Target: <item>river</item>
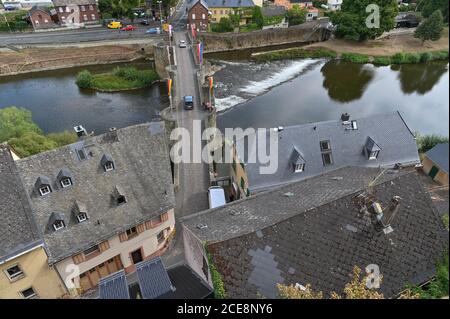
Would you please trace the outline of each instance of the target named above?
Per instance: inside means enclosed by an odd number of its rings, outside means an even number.
[[[425,134],[439,134],[449,136],[449,74],[447,62],[432,62],[424,64],[378,67],[369,64],[363,65],[334,60],[330,61],[305,59],[298,60],[257,63],[246,61],[234,61],[216,60],[212,62],[224,68],[214,74],[216,103],[220,113],[217,122],[220,129],[227,127],[265,127],[286,126],[311,122],[338,119],[342,113],[348,112],[352,118],[364,117],[383,112],[399,111],[412,130]]]
[[[160,111],[169,105],[165,84],[156,84],[148,88],[114,93],[102,93],[91,90],[80,90],[75,83],[76,74],[83,69],[87,69],[94,73],[109,72],[118,65],[101,65],[59,70],[6,77],[0,77],[0,108],[11,106],[22,107],[32,111],[33,121],[46,133],[68,130],[72,131],[74,126],[82,124],[89,132],[93,131],[97,134],[105,132],[111,127],[119,128],[148,121],[157,116]],[[130,65],[139,68],[150,68],[150,63],[142,61],[138,61],[119,65]]]

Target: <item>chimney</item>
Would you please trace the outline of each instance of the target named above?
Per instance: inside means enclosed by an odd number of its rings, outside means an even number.
[[[384,223],[385,227],[391,226],[390,225],[395,217],[399,209],[400,205],[401,198],[398,196],[394,196],[391,200],[391,202],[387,210],[384,215]]]
[[[345,122],[348,121],[349,121],[350,117],[351,116],[347,113],[343,113],[341,116],[341,121]]]

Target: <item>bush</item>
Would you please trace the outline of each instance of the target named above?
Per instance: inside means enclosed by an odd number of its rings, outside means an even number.
[[[12,138],[16,138],[22,136],[26,132],[34,132],[38,134],[42,134],[41,130],[32,120],[32,112],[23,108],[18,108],[14,106],[5,108],[0,109],[0,143],[7,141]]]
[[[420,62],[424,63],[429,61],[433,58],[432,54],[428,52],[425,52],[420,55]]]
[[[444,136],[432,134],[433,135],[423,135],[417,134],[416,141],[417,141],[418,149],[420,153],[424,153],[431,149],[438,144],[443,143],[447,143],[449,142],[449,138]]]
[[[421,59],[420,54],[414,53],[407,53],[409,54],[405,54],[405,59],[404,63],[413,64],[419,63]]]
[[[393,64],[400,64],[404,63],[405,59],[405,54],[403,53],[397,53],[393,55],[391,59]]]
[[[43,135],[33,132],[25,132],[22,136],[17,138],[13,138],[8,141],[8,144],[12,146],[15,152],[20,156],[25,157],[45,151],[53,149],[57,146],[55,142],[47,138]]]
[[[57,148],[58,147],[66,145],[71,144],[77,141],[77,136],[75,132],[63,131],[65,132],[55,133],[51,133],[47,135],[47,138],[51,140],[56,143]]]
[[[391,59],[390,57],[380,56],[376,56],[378,57],[374,57],[373,64],[375,65],[382,66],[386,66],[391,64]]]
[[[442,51],[437,51],[432,53],[433,60],[447,60],[449,57],[449,51],[444,50]]]
[[[92,74],[88,71],[86,70],[82,70],[84,71],[79,72],[76,79],[76,84],[77,84],[79,88],[85,89],[87,88],[91,88],[93,84],[93,78]]]
[[[232,23],[230,19],[226,17],[222,17],[219,22],[220,23],[211,24],[211,28],[212,32],[219,32],[217,33],[229,32],[233,31],[233,27]]]
[[[366,55],[351,53],[344,53],[341,55],[341,59],[344,61],[358,63],[368,63],[369,61],[369,57]]]
[[[254,56],[253,59],[259,62],[271,61],[278,60],[286,59],[307,58],[336,58],[337,56],[336,52],[320,48],[316,49],[309,49],[293,48],[295,49],[290,49],[273,52],[269,52]]]

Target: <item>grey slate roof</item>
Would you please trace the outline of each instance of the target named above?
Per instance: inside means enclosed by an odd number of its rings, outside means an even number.
[[[371,168],[345,168],[307,180],[298,182],[227,205],[221,208],[204,212],[187,218],[183,224],[202,241],[207,240],[207,250],[211,255],[215,266],[222,275],[226,292],[230,298],[256,298],[258,292],[268,298],[277,296],[276,283],[312,285],[313,289],[323,291],[328,298],[331,291],[342,293],[345,284],[351,280],[350,274],[355,265],[363,269],[372,264],[377,265],[383,277],[380,290],[387,297],[392,297],[404,289],[406,283],[419,284],[430,279],[435,273],[435,265],[448,247],[448,233],[433,207],[430,196],[425,192],[414,171],[393,174],[387,173],[373,185],[373,194],[382,207],[387,207],[394,195],[402,197],[397,215],[391,224],[394,232],[386,234],[375,229],[370,221],[360,215],[359,209],[354,203],[354,199],[362,190],[359,179],[364,178],[364,171],[372,177]],[[208,224],[207,229],[199,229],[194,226],[201,222]],[[341,174],[342,180],[333,179]],[[283,218],[273,219],[280,214]],[[329,190],[336,187],[336,193]],[[313,195],[321,198],[313,200]],[[231,212],[241,212],[232,216]],[[289,191],[293,195],[285,196]]]
[[[199,2],[200,2],[200,4],[204,6],[207,10],[208,8],[208,3],[207,5],[206,0],[189,0],[188,3],[188,10],[189,10],[195,5]]]
[[[286,127],[280,132],[276,133],[278,137],[278,168],[275,174],[260,174],[260,163],[247,163],[249,158],[257,153],[258,137],[253,135],[247,138],[237,140],[236,145],[240,160],[244,162],[251,192],[255,192],[313,176],[344,166],[391,167],[398,163],[407,165],[420,163],[416,142],[415,138],[399,113],[395,112],[376,115],[368,117],[349,120],[356,120],[358,130],[349,130],[347,126],[342,124],[342,120],[336,120]],[[324,166],[322,162],[322,155],[319,142],[324,140],[329,140],[332,149],[333,165]],[[369,160],[363,150],[369,137],[372,139],[381,150],[376,160]],[[294,173],[292,159],[293,153],[296,148],[305,161],[305,170],[300,173]],[[267,138],[267,149],[269,149],[269,138]]]
[[[96,0],[52,0],[53,3],[55,7],[61,6],[74,5],[96,5]]]
[[[262,7],[262,10],[263,16],[271,17],[276,16],[281,16],[286,14],[286,9],[282,6],[273,5],[271,6],[266,6]]]
[[[125,128],[81,140],[73,144],[25,158],[16,162],[26,190],[32,201],[35,217],[50,251],[49,261],[53,263],[82,251],[127,229],[164,212],[174,207],[174,196],[168,151],[165,141],[165,133],[153,134],[149,132],[150,125],[146,123]],[[52,193],[41,197],[34,186],[38,176],[47,176],[51,181]],[[48,228],[49,219],[53,212],[58,212],[64,215],[66,227],[56,232]],[[74,184],[63,189],[55,179],[62,168],[68,169],[74,177]],[[80,202],[88,212],[89,219],[81,223],[77,221],[73,213],[76,201]],[[102,154],[110,154],[114,161],[115,170],[105,172],[101,164]],[[126,196],[126,203],[117,207],[115,195],[118,190]],[[81,161],[76,152],[82,148],[87,158]]]
[[[449,173],[449,143],[442,143],[437,145],[430,150],[425,153],[427,157],[440,167],[439,168],[446,172],[448,175]]]
[[[14,256],[43,243],[34,219],[31,206],[22,183],[15,163],[12,158],[8,146],[0,144],[0,197],[1,201],[0,208],[0,263]]]
[[[105,277],[104,277],[99,280],[99,299],[130,299],[129,290],[127,280],[125,274],[125,270],[122,270]]]
[[[173,290],[173,286],[163,263],[160,257],[157,257],[150,260],[144,261],[136,264],[136,270],[138,275],[139,283],[140,288],[143,299],[154,299]]]
[[[207,4],[209,9],[210,8],[218,8],[223,7],[227,8],[232,7],[230,8],[247,7],[254,7],[255,5],[252,0],[204,0]]]

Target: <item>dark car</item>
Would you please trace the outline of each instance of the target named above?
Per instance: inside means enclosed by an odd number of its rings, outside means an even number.
[[[145,19],[141,21],[140,24],[143,25],[149,26],[148,25],[150,24],[149,20]]]
[[[193,96],[184,96],[184,108],[187,110],[192,110],[194,107]]]

